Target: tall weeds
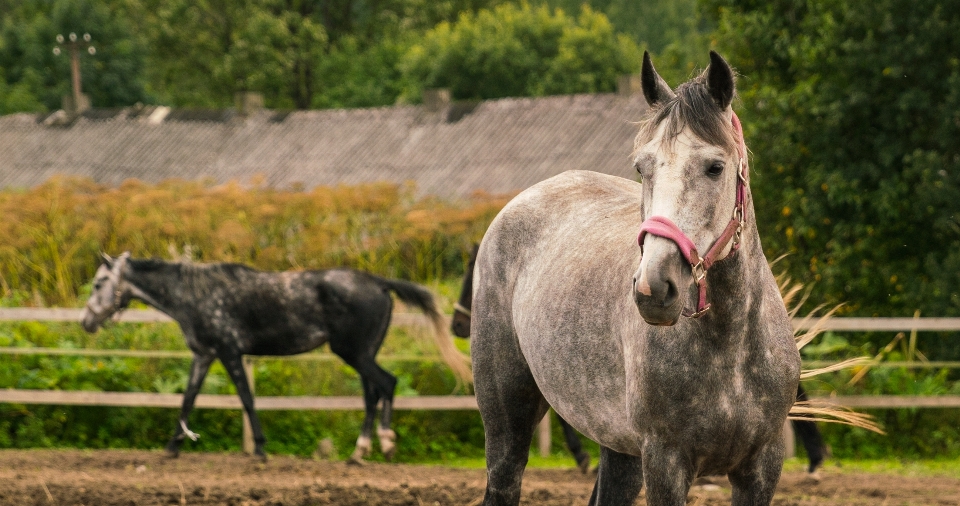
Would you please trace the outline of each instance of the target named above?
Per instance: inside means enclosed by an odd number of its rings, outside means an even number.
[[[355,186],[320,187],[307,191],[285,190],[231,183],[216,186],[210,182],[170,180],[153,185],[130,179],[117,187],[107,187],[82,179],[55,178],[29,191],[2,190],[0,198],[0,297],[16,292],[35,305],[75,304],[82,286],[94,275],[99,251],[115,254],[128,249],[135,256],[169,257],[172,252],[189,251],[194,260],[238,262],[264,269],[306,269],[348,265],[383,275],[422,281],[461,275],[468,246],[479,240],[491,220],[508,199],[480,194],[459,203],[417,197],[413,186],[381,183]]]

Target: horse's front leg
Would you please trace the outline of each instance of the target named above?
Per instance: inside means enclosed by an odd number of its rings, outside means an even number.
[[[783,441],[782,437],[777,437],[758,452],[755,458],[746,461],[728,475],[733,488],[732,501],[732,506],[766,506],[771,503],[781,475],[784,452]]]
[[[239,397],[240,397],[243,408],[249,419],[254,438],[255,445],[254,454],[262,458],[266,457],[263,447],[265,443],[265,440],[259,420],[254,407],[254,401],[253,396],[243,364],[242,356],[239,352],[230,351],[219,353],[219,357],[235,386]]]
[[[179,456],[180,447],[187,436],[196,441],[198,435],[189,430],[187,426],[188,417],[194,406],[195,401],[210,366],[215,358],[213,355],[205,356],[194,354],[192,362],[190,375],[186,389],[184,393],[181,410],[177,425],[173,436],[166,446],[165,450],[169,456],[175,457]]]
[[[646,500],[648,506],[682,506],[686,504],[686,500],[695,472],[689,460],[677,449],[662,444],[651,436],[644,444],[642,450],[642,469],[644,481],[647,487]]]

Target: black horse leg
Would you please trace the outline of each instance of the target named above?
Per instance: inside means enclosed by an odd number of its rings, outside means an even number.
[[[371,436],[376,416],[377,403],[382,399],[383,403],[380,426],[377,431],[382,451],[388,460],[392,457],[395,451],[395,434],[390,428],[390,423],[392,416],[392,404],[397,381],[395,377],[380,367],[371,356],[360,359],[346,360],[360,374],[364,391],[365,417],[357,443],[357,447],[351,457],[351,461],[359,462],[370,453],[372,446]]]
[[[516,348],[504,350],[495,340],[502,336],[492,329],[487,332],[478,332],[473,338],[473,357],[474,371],[480,372],[476,377],[475,390],[485,433],[485,447],[488,478],[483,502],[485,506],[502,505],[515,506],[519,504],[522,478],[529,456],[531,442],[535,428],[546,413],[548,406],[525,363]],[[484,327],[496,322],[484,321]]]
[[[632,505],[639,494],[643,484],[642,462],[640,457],[623,454],[602,446],[597,480],[588,506],[605,505]]]
[[[254,438],[255,445],[254,454],[260,457],[266,457],[263,447],[265,443],[265,440],[259,420],[254,407],[254,400],[243,365],[242,355],[234,352],[220,353],[219,357],[235,386],[241,401],[243,408],[249,419]]]
[[[816,425],[812,420],[791,420],[795,432],[800,439],[806,451],[809,460],[808,473],[813,474],[822,463],[826,455],[826,449],[821,434]],[[802,387],[798,385],[797,401],[804,401],[808,400],[807,394]]]
[[[174,434],[166,446],[165,450],[170,457],[178,457],[182,442],[188,436],[195,441],[198,436],[187,428],[188,417],[194,406],[195,401],[207,373],[215,357],[194,354],[192,362],[190,375],[186,389],[184,393],[180,415]]]
[[[583,451],[581,442],[578,434],[558,413],[557,418],[562,428],[564,435],[567,447],[576,460],[578,468],[585,474],[589,471],[590,462],[590,458],[589,454]]]

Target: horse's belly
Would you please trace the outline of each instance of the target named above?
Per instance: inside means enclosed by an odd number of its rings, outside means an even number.
[[[517,329],[520,346],[539,388],[547,401],[561,417],[577,430],[598,443],[622,453],[639,454],[641,441],[628,412],[626,381],[622,355],[613,341],[599,343],[587,338],[596,336],[577,328],[545,327],[531,322]]]

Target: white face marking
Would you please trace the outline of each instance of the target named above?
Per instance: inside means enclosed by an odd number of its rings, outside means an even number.
[[[117,285],[117,279],[118,275],[112,271],[105,265],[100,265],[95,273],[94,282],[90,297],[86,305],[86,309],[98,316],[102,316],[103,313],[113,308],[115,292]]]
[[[728,212],[723,205],[715,206],[717,216],[713,216],[713,221],[720,224],[721,229],[713,233],[708,233],[710,243],[700,244],[695,240],[704,226],[697,218],[700,214],[680,207],[690,207],[694,210],[708,204],[700,201],[685,202],[684,194],[687,190],[687,181],[699,174],[688,174],[688,168],[695,157],[709,159],[727,160],[728,166],[733,162],[720,147],[709,145],[698,139],[689,128],[684,128],[674,140],[665,139],[667,122],[663,122],[657,129],[653,139],[637,151],[636,161],[643,159],[654,162],[652,167],[647,167],[648,173],[644,175],[644,183],[653,185],[653,191],[644,195],[650,197],[650,201],[645,203],[646,218],[653,216],[662,216],[671,220],[693,240],[701,253],[705,253],[727,223],[725,216],[732,215],[732,206]],[[647,274],[648,257],[644,256],[641,260],[636,287],[637,291],[645,295],[652,295]],[[720,257],[726,256],[730,249],[729,244]],[[730,201],[734,202],[735,198],[731,190]],[[735,177],[736,167],[733,171]]]

